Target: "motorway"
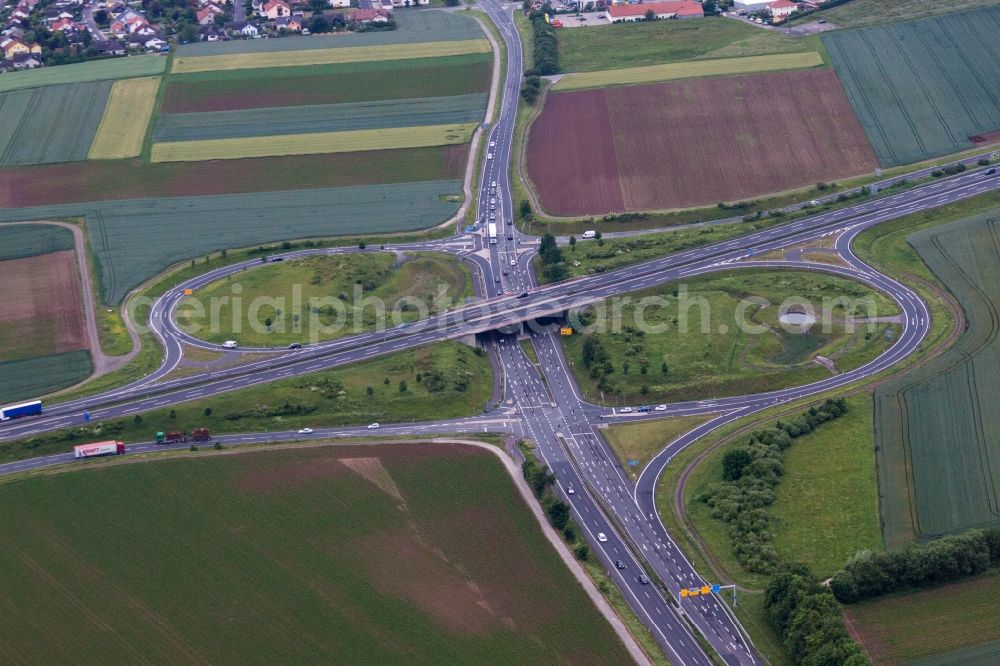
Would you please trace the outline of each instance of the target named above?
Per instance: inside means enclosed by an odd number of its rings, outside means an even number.
[[[177,286],[152,305],[149,325],[165,349],[163,364],[153,373],[125,387],[47,407],[43,416],[0,424],[0,442],[79,424],[84,409],[96,422],[359,361],[444,340],[480,335],[503,379],[501,405],[478,416],[439,422],[382,424],[378,436],[426,436],[490,432],[509,433],[535,442],[537,454],[556,475],[558,492],[570,505],[577,523],[627,601],[674,664],[712,664],[706,645],[727,664],[761,664],[760,656],[725,603],[716,594],[680,599],[679,590],[706,584],[667,533],[655,510],[655,487],[662,470],[680,450],[720,426],[768,407],[835,389],[884,371],[918,349],[931,325],[927,307],[913,290],[868,266],[853,253],[852,244],[858,234],[876,224],[1000,188],[1000,178],[978,169],[835,210],[822,212],[736,238],[597,275],[539,287],[530,265],[539,241],[516,230],[510,179],[514,128],[522,67],[522,46],[512,20],[512,7],[486,0],[479,4],[496,26],[507,48],[507,65],[496,122],[486,134],[484,160],[477,189],[478,232],[435,241],[385,246],[386,251],[444,251],[474,265],[481,301],[444,311],[419,321],[298,348],[242,348],[238,351],[263,355],[261,360],[192,377],[168,378],[181,359],[185,345],[219,349],[179,329],[173,318],[186,289],[196,290],[213,281],[263,265],[258,259],[213,270]],[[864,366],[811,384],[755,395],[673,403],[659,413],[624,415],[582,400],[556,335],[546,327],[528,326],[524,334],[541,362],[536,366],[527,356],[517,336],[497,333],[543,317],[556,316],[614,296],[709,273],[753,267],[821,270],[864,282],[892,297],[902,313],[902,328],[890,348]],[[715,415],[712,419],[666,445],[633,482],[623,470],[599,431],[603,423],[693,414]],[[825,237],[834,237],[843,266],[795,261],[759,261],[753,257]],[[213,437],[223,445],[366,436],[374,433],[362,427],[317,429],[308,436],[286,431]],[[68,453],[0,465],[0,474],[11,474],[72,461]],[[319,253],[359,252],[356,247],[285,252],[270,257],[288,259]],[[143,443],[128,446],[129,455],[170,448]],[[485,234],[492,214],[500,232],[494,244]]]

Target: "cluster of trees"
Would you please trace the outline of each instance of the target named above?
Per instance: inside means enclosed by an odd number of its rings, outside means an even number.
[[[766,508],[775,501],[775,489],[783,473],[783,454],[795,438],[807,434],[823,423],[843,415],[848,410],[843,398],[827,399],[821,406],[812,408],[789,421],[777,421],[773,427],[755,430],[739,445],[728,450],[723,457],[722,468],[723,481],[713,484],[696,499],[710,505],[712,517],[730,524],[729,536],[735,557],[746,570],[761,573],[769,573],[777,569],[781,560],[773,545],[772,519]]]
[[[858,644],[852,640],[844,624],[840,605],[828,588],[822,587],[808,569],[802,565],[792,565],[772,578],[766,590],[765,599],[765,609],[770,623],[782,638],[794,663],[812,666],[862,666],[870,663]]]
[[[520,92],[522,99],[529,105],[533,105],[539,95],[541,87],[541,79],[536,75],[527,76],[522,80]]]
[[[279,407],[270,407],[266,405],[261,405],[255,408],[239,412],[230,412],[225,415],[225,419],[232,421],[237,421],[243,418],[265,418],[306,415],[315,412],[318,407],[314,405],[292,404],[287,401]],[[176,417],[176,412],[172,411],[171,419]]]
[[[552,15],[553,11],[551,6],[547,3],[539,10],[530,12],[528,16],[532,25],[533,35],[532,46],[534,67],[525,74],[537,76],[544,76],[558,73],[559,67],[558,41],[554,29],[545,20],[545,13]],[[526,1],[526,11],[530,10],[530,2]]]
[[[568,269],[564,260],[561,248],[558,247],[555,237],[551,233],[547,233],[542,237],[539,249],[539,253],[543,275],[548,282],[555,282],[563,280],[568,277]]]
[[[979,574],[1000,566],[1000,528],[987,529],[974,529],[960,535],[948,536],[922,545],[910,544],[901,549],[886,553],[863,551],[850,560],[830,581],[830,589],[840,602],[851,603],[890,593],[932,586]]]

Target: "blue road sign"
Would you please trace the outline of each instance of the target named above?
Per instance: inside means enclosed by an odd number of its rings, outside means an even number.
[[[719,584],[713,584],[711,587],[711,591],[714,593],[719,593],[721,589],[721,585]]]
[[[639,460],[630,459],[626,461],[629,466],[635,466],[639,464]]]
[[[88,422],[91,420],[91,416],[89,412],[90,411],[84,411],[82,415],[84,422]]]

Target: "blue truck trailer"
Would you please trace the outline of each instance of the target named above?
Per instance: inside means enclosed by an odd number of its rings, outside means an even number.
[[[22,417],[40,415],[42,412],[42,402],[39,400],[29,402],[0,408],[0,422]]]

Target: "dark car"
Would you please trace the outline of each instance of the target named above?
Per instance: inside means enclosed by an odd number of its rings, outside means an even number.
[[[300,349],[302,347],[302,343],[292,343],[288,345],[288,349],[292,350],[296,349]]]
[[[500,277],[495,277],[494,281],[496,282],[494,283],[500,283],[501,281]]]
[[[527,292],[523,292],[516,298],[521,299],[523,299],[529,297],[529,293]]]
[[[639,574],[641,575],[637,578],[639,582],[644,585],[649,584],[649,578],[644,574]]]
[[[625,563],[621,560],[616,560],[615,564],[618,569],[622,570],[626,568],[626,567]]]
[[[280,262],[284,261],[284,257],[273,257],[269,260],[272,262]]]
[[[513,234],[508,234],[507,236],[507,240],[513,240]]]
[[[991,169],[986,170],[985,174],[988,175],[992,175],[996,173],[996,168],[989,168]]]
[[[651,408],[648,406],[642,406],[644,407],[639,407],[637,411],[640,413],[647,413],[651,411]]]

